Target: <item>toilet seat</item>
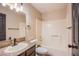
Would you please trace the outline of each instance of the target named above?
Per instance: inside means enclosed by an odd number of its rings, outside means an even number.
[[[37,49],[36,47],[36,52],[39,56],[40,55],[44,56],[48,54],[48,52],[47,48],[42,47],[38,47]]]

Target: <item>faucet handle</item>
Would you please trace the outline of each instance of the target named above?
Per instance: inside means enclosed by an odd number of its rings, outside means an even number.
[[[11,37],[9,37],[9,40],[11,40]]]

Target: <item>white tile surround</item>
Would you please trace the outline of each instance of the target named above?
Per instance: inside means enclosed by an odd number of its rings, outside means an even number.
[[[54,50],[53,48],[52,52],[50,49],[48,52],[51,56],[68,56],[67,52],[58,50]]]

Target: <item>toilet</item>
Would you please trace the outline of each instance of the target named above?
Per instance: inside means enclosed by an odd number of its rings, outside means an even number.
[[[48,51],[48,49],[44,47],[37,47],[36,50],[37,55],[40,56],[49,56]]]

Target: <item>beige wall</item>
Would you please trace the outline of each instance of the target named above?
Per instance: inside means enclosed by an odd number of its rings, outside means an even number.
[[[24,6],[25,10],[24,8],[24,12],[26,15],[26,28],[27,26],[26,35],[26,39],[31,40],[32,39],[36,39],[36,19],[41,19],[41,13],[38,11],[33,7],[29,4],[25,4]],[[30,25],[31,27],[32,28],[28,28],[27,25]]]
[[[37,43],[39,45],[43,44],[42,43],[42,34],[41,36],[42,32],[42,19],[37,18],[36,21],[36,39],[38,40]]]
[[[23,33],[22,33],[20,29],[19,26],[20,28],[20,23],[25,23],[25,16],[19,13],[15,12],[15,9],[14,11],[9,9],[9,7],[5,6],[7,7],[2,7],[0,4],[0,13],[2,13],[6,14],[6,39],[9,39],[7,38],[12,37],[12,39],[15,37],[19,37],[24,36],[22,34],[25,34]],[[8,30],[8,28],[19,28],[19,30]],[[21,34],[20,36],[20,31],[21,33]]]
[[[71,4],[68,4],[67,7],[67,18],[66,16],[67,22],[67,27],[72,27],[72,8]],[[67,29],[67,36],[68,44],[71,44],[72,46],[72,29]],[[69,48],[68,49],[69,53],[68,51],[69,55],[72,55],[72,50],[73,49]]]

